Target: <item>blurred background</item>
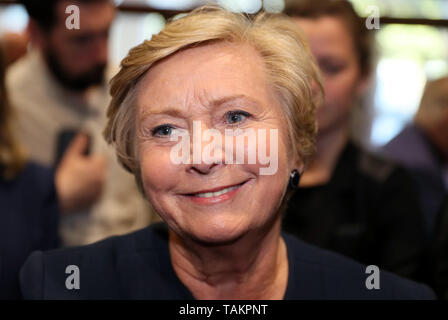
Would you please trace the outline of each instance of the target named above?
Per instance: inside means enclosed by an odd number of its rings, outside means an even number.
[[[380,14],[380,27],[376,32],[377,49],[376,58],[377,65],[371,93],[366,101],[362,101],[354,116],[353,126],[354,134],[365,147],[373,149],[382,146],[395,136],[412,118],[418,106],[426,80],[448,75],[448,0],[351,0],[360,15],[367,18],[372,12],[370,6],[377,6]],[[262,9],[273,12],[281,12],[285,4],[284,0],[115,0],[119,13],[111,30],[110,45],[110,63],[117,65],[130,48],[158,33],[164,26],[168,18],[179,17],[193,8],[206,3],[218,3],[234,11],[243,11],[249,13],[255,13]],[[6,33],[22,33],[27,26],[28,18],[24,8],[10,0],[0,0],[0,36]]]

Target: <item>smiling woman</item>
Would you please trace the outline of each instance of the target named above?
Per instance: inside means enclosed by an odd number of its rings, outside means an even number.
[[[115,145],[120,162],[134,174],[142,191],[165,222],[125,236],[117,237],[84,247],[33,254],[22,269],[21,278],[24,295],[28,298],[120,299],[217,299],[384,298],[433,298],[431,290],[386,273],[381,274],[381,290],[371,291],[365,287],[365,268],[352,261],[307,245],[281,231],[281,217],[285,203],[298,184],[298,178],[313,149],[316,126],[314,115],[319,83],[315,65],[306,44],[294,23],[279,15],[260,14],[253,19],[241,14],[230,13],[218,7],[208,6],[193,11],[190,15],[170,23],[160,34],[130,51],[112,82],[112,100],[108,112],[109,122],[105,132],[106,139]],[[278,129],[278,139],[274,141],[278,156],[278,170],[272,175],[261,175],[259,169],[267,164],[262,160],[227,163],[222,159],[228,150],[211,150],[214,161],[194,161],[187,163],[172,163],[170,155],[176,143],[172,138],[178,132],[193,132],[191,143],[193,149],[207,145],[195,143],[204,136],[194,134],[194,126],[198,124],[203,131],[214,129],[222,139],[229,139],[238,148],[237,137],[247,134],[248,141],[260,132]],[[78,265],[81,277],[79,290],[65,290],[66,265]],[[265,145],[244,143],[244,151],[266,147],[268,155],[272,153],[270,141]]]

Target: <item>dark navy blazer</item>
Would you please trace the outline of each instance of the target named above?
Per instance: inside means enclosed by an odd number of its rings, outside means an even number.
[[[22,268],[20,276],[21,286],[24,297],[28,299],[193,299],[193,295],[177,277],[171,263],[168,246],[168,229],[164,223],[159,223],[128,235],[112,237],[88,246],[54,250],[46,252],[37,251],[33,253]],[[337,254],[331,253],[305,243],[292,236],[284,234],[288,254],[289,274],[285,299],[435,299],[433,292],[424,285],[400,278],[387,272],[380,272],[380,290],[367,290],[365,283],[368,275],[364,266]],[[79,289],[67,289],[65,280],[75,274],[71,271],[67,274],[66,267],[74,264],[79,270]]]
[[[4,180],[0,178],[0,299],[21,299],[18,272],[28,256],[35,250],[44,250],[55,248],[58,244],[57,228],[58,222],[58,204],[54,184],[54,174],[52,170],[29,163],[19,175],[14,180]]]

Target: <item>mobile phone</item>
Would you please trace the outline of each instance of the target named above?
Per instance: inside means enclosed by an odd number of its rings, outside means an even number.
[[[63,129],[63,130],[59,132],[57,140],[56,152],[55,159],[55,165],[58,166],[63,157],[68,147],[78,133],[82,132],[83,131],[76,129],[70,128],[68,129]],[[87,134],[89,143],[84,153],[86,156],[90,154],[90,149],[91,139],[90,135]]]

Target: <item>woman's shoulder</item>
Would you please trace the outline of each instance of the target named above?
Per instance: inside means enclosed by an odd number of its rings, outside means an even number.
[[[381,193],[387,188],[396,189],[396,186],[405,184],[412,185],[412,177],[411,172],[400,164],[386,157],[382,154],[373,150],[369,150],[352,141],[349,141],[341,154],[336,167],[333,179],[337,180],[336,185],[351,185],[356,184],[357,192],[365,192]]]
[[[397,276],[384,270],[380,270],[376,265],[366,266],[346,257],[308,244],[290,235],[284,233],[283,237],[287,246],[290,271],[286,299],[406,299],[435,299],[434,293],[427,286]]]
[[[139,270],[132,270],[136,265],[148,259],[158,267],[160,263],[159,253],[166,254],[168,247],[167,241],[168,237],[167,229],[161,222],[129,234],[111,237],[89,245],[44,251],[34,251],[28,258],[21,270],[20,279],[23,296],[27,299],[87,299],[91,298],[102,299],[108,299],[121,298],[121,278],[126,277],[139,277],[142,273],[151,269],[151,265],[147,266],[148,270],[144,269],[145,263],[141,264]],[[76,283],[77,276],[85,286],[81,288],[69,288]]]
[[[374,150],[368,150],[354,143],[351,143],[357,160],[356,167],[359,173],[368,179],[378,184],[383,184],[395,179],[410,179],[410,173],[401,165],[395,161]]]

